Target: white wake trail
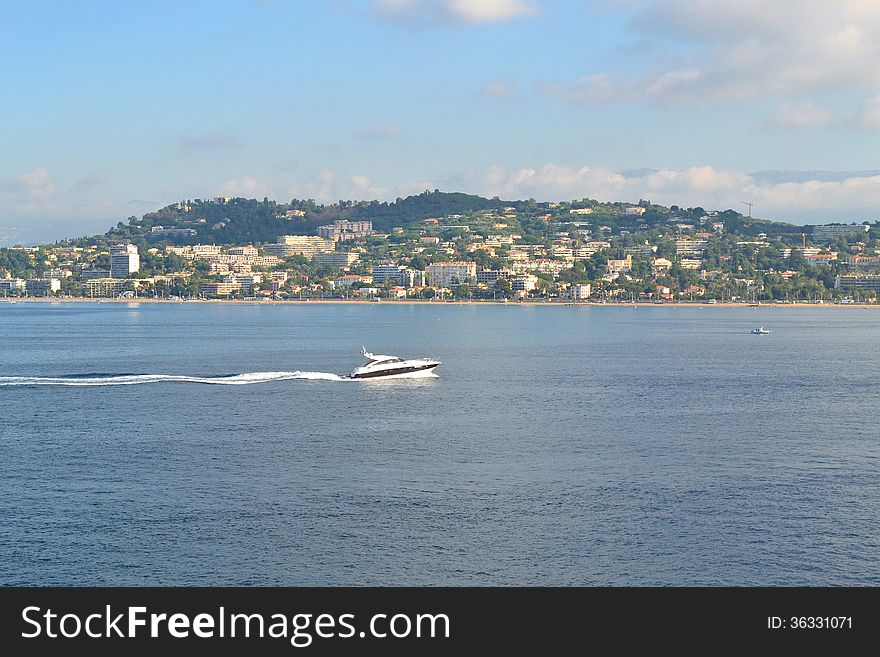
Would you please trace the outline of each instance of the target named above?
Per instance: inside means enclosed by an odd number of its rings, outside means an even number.
[[[75,387],[132,385],[167,382],[208,384],[213,385],[245,385],[286,380],[307,380],[346,381],[351,380],[332,373],[295,371],[289,372],[252,372],[233,375],[201,377],[197,376],[158,374],[128,374],[86,377],[38,377],[10,376],[0,377],[0,386],[64,386]]]

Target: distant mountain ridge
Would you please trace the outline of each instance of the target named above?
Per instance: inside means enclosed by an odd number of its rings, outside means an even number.
[[[179,233],[157,232],[156,237],[184,243],[206,242],[228,244],[275,242],[280,235],[291,234],[314,235],[318,226],[338,220],[370,220],[376,232],[387,232],[396,227],[407,228],[424,219],[506,207],[521,208],[527,201],[506,201],[458,192],[427,191],[391,202],[369,201],[341,201],[328,205],[318,204],[311,200],[294,199],[286,204],[265,198],[261,201],[254,199],[218,197],[214,199],[185,200],[145,214],[142,218],[130,217],[127,224],[121,221],[103,236],[112,240],[149,238],[154,229],[177,229]]]
[[[77,244],[88,244],[127,241],[138,243],[145,247],[167,243],[187,244],[206,243],[226,245],[272,243],[282,235],[315,235],[319,226],[338,220],[370,220],[376,232],[386,233],[397,227],[407,230],[430,218],[449,218],[476,212],[494,210],[500,216],[512,211],[518,216],[511,220],[517,232],[547,236],[548,220],[569,221],[569,209],[590,208],[589,222],[636,229],[640,221],[647,226],[665,222],[669,214],[698,217],[705,212],[702,208],[664,207],[643,199],[638,202],[601,202],[592,199],[552,202],[539,202],[535,200],[504,200],[457,192],[442,192],[436,189],[390,202],[341,200],[330,205],[318,204],[312,199],[293,199],[287,204],[265,198],[261,200],[224,197],[184,200],[145,214],[140,218],[133,216],[103,234],[66,241]],[[724,221],[726,230],[756,235],[759,231],[778,234],[803,230],[788,223],[766,221],[756,218],[748,225],[741,213],[726,209],[717,216]],[[645,209],[641,217],[626,212],[626,208],[639,204]]]

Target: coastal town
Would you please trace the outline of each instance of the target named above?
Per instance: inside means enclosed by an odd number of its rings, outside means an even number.
[[[309,200],[280,204],[273,201],[223,197],[186,200],[120,224],[103,235],[61,241],[51,245],[0,248],[0,298],[169,299],[289,300],[293,299],[535,301],[571,303],[645,302],[694,302],[711,303],[804,302],[875,303],[880,286],[880,247],[877,222],[804,226],[754,219],[739,212],[660,206],[644,201],[633,203],[505,201],[465,195],[429,192],[390,203],[343,201],[322,207]]]

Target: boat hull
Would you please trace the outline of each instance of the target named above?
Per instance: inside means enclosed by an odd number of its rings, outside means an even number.
[[[394,370],[381,370],[368,372],[352,373],[349,378],[354,379],[361,379],[365,380],[374,379],[403,378],[416,378],[435,377],[433,370],[441,363],[430,363],[430,364],[401,368]]]

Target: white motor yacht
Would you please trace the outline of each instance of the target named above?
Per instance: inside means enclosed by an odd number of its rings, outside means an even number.
[[[410,359],[403,359],[396,356],[371,354],[363,348],[362,354],[369,360],[366,364],[354,370],[348,377],[354,379],[362,379],[384,377],[407,378],[416,378],[434,376],[433,370],[442,362],[428,358]]]
[[[761,327],[751,330],[752,335],[753,334],[760,335],[765,335],[770,333],[770,331],[762,326]]]

